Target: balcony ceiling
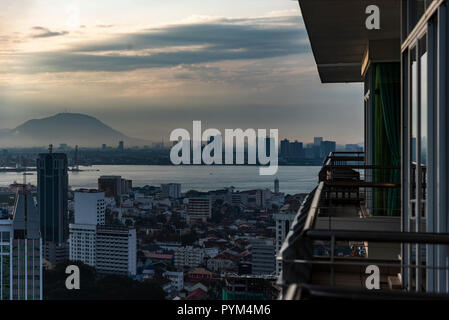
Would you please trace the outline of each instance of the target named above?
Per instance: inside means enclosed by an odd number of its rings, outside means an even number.
[[[359,82],[363,81],[361,73],[362,62],[365,50],[370,40],[400,39],[400,0],[298,0],[309,37],[321,81],[325,83],[348,82]],[[365,12],[366,7],[370,5],[377,5],[380,9],[380,30],[366,30],[365,21],[368,16]]]

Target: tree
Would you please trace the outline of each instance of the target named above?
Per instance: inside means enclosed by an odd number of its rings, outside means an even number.
[[[49,300],[161,300],[165,298],[165,293],[160,286],[152,282],[134,280],[126,276],[114,275],[108,275],[106,276],[97,274],[94,268],[80,262],[66,261],[56,265],[54,269],[44,271],[44,299]],[[75,265],[79,267],[80,271],[80,290],[68,290],[64,284],[68,275],[65,272],[67,265]]]

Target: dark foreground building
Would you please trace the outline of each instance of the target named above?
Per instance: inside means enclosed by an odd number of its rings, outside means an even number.
[[[68,246],[67,242],[68,236],[68,165],[66,153],[53,153],[51,147],[48,153],[39,154],[37,161],[38,207],[40,218],[41,233],[44,244],[44,258],[52,264],[68,259]]]
[[[359,102],[364,111],[365,135],[365,153],[330,153],[325,162],[319,175],[319,184],[301,206],[279,256],[282,261],[282,273],[279,279],[283,299],[295,299],[325,297],[341,298],[448,298],[449,288],[449,169],[449,111],[449,3],[445,0],[299,0],[300,6],[321,81],[325,83],[364,82],[364,100]],[[379,269],[380,290],[367,290],[367,267],[373,265]],[[379,11],[380,29],[367,28],[366,21],[372,11],[366,12],[367,8],[374,5]]]

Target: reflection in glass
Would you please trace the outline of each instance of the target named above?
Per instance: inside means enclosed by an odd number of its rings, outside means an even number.
[[[421,159],[420,160],[422,168],[422,181],[426,183],[427,182],[426,175],[427,162],[428,148],[427,150],[428,142],[428,81],[427,72],[428,68],[427,57],[426,37],[423,37],[419,42],[420,68],[420,137],[420,155]],[[426,199],[426,189],[423,185],[423,199]],[[423,206],[423,211],[425,210],[425,206]]]
[[[416,57],[416,50],[414,47],[411,51],[411,149],[411,153],[410,157],[412,162],[416,162],[416,152],[418,129],[418,69]]]

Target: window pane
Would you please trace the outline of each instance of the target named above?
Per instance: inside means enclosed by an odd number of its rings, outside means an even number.
[[[410,158],[412,162],[416,162],[416,148],[417,144],[418,124],[418,69],[416,57],[416,48],[411,49],[411,153]]]

